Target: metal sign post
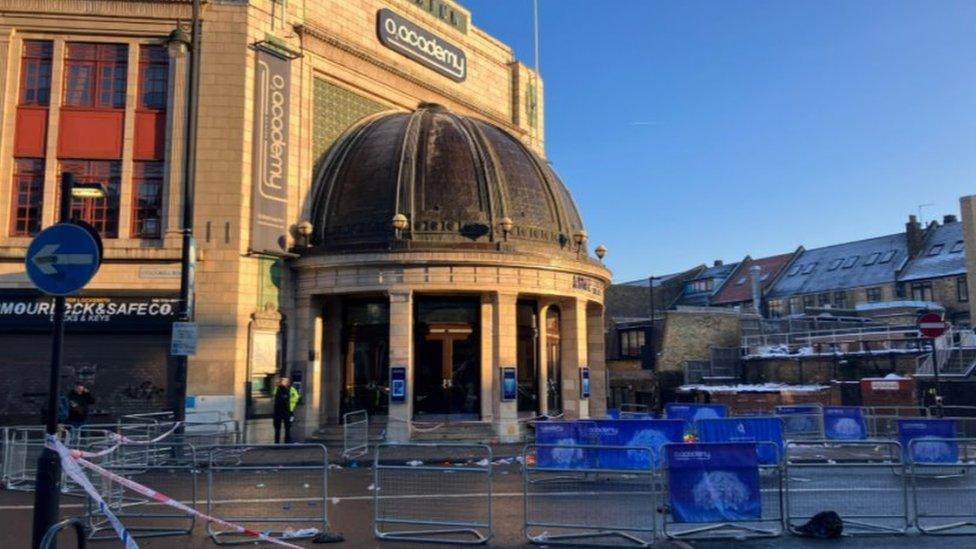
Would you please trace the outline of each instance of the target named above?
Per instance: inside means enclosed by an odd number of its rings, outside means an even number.
[[[43,292],[55,296],[51,361],[49,377],[46,425],[46,434],[53,435],[57,433],[60,370],[62,361],[65,307],[65,296],[76,292],[85,286],[98,271],[101,260],[101,245],[98,235],[82,224],[64,223],[70,216],[72,193],[74,182],[72,174],[63,172],[60,193],[60,223],[46,229],[36,236],[29,247],[25,259],[27,274],[36,287]],[[61,470],[59,455],[52,449],[45,447],[38,459],[36,476],[32,539],[32,547],[39,548],[46,533],[59,519],[59,505]]]
[[[939,418],[943,417],[943,410],[941,392],[941,382],[939,374],[939,362],[935,345],[935,340],[945,334],[948,329],[948,325],[944,320],[940,314],[931,312],[924,314],[920,317],[917,324],[920,336],[932,340],[932,361],[935,385],[935,399],[936,416]]]

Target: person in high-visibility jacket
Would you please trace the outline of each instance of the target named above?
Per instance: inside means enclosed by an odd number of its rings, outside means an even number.
[[[281,377],[273,395],[274,403],[273,417],[274,433],[274,441],[277,445],[281,440],[281,434],[282,426],[284,429],[284,443],[292,443],[291,431],[291,427],[294,420],[294,411],[299,401],[300,396],[297,390],[291,386],[290,378],[285,377]]]

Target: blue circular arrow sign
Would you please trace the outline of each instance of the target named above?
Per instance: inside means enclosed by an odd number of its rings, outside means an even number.
[[[100,267],[100,255],[98,242],[86,228],[70,223],[60,223],[43,230],[32,241],[25,256],[26,270],[29,278],[39,290],[50,295],[69,295],[83,288],[94,276]]]

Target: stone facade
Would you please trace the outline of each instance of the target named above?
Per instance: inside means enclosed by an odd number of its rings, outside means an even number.
[[[484,397],[497,395],[497,365],[512,361],[512,302],[530,292],[542,307],[558,303],[569,331],[562,338],[564,362],[592,367],[594,400],[603,400],[602,343],[591,331],[602,318],[602,290],[610,276],[596,261],[564,262],[529,254],[434,254],[399,265],[394,257],[307,259],[297,262],[250,252],[252,226],[256,52],[262,46],[290,55],[290,81],[287,163],[287,249],[296,245],[296,225],[310,216],[310,194],[325,151],[355,122],[381,111],[407,111],[429,102],[500,127],[540,155],[544,155],[544,85],[538,74],[514,58],[511,48],[480,30],[475,16],[459,5],[451,4],[464,23],[442,19],[410,0],[309,0],[304,2],[214,0],[204,3],[194,225],[197,250],[195,314],[200,336],[199,352],[189,360],[188,393],[239,419],[245,416],[247,384],[255,371],[292,369],[305,373],[302,423],[311,432],[322,420],[336,420],[334,397],[321,386],[339,382],[322,358],[339,354],[341,329],[329,316],[340,309],[341,294],[354,290],[384,294],[390,303],[390,362],[411,366],[411,302],[416,292],[431,288],[446,292],[469,291],[482,297]],[[52,40],[51,97],[47,120],[42,227],[55,222],[59,122],[65,69],[65,44],[70,41],[126,44],[129,54],[120,191],[119,238],[105,238],[105,263],[85,293],[96,295],[174,296],[179,288],[182,170],[185,127],[187,58],[170,60],[165,143],[162,237],[148,240],[132,235],[134,121],[139,67],[135,60],[141,44],[163,44],[179,22],[190,19],[189,0],[126,1],[0,0],[0,291],[31,291],[22,264],[29,238],[10,236],[13,165],[23,40]],[[465,52],[467,63],[464,81],[453,80],[382,44],[377,35],[378,11],[388,9]],[[502,404],[482,412],[483,419],[497,418],[498,433],[509,436],[516,427],[513,411]],[[573,276],[590,276],[600,295],[573,289]],[[566,399],[567,413],[586,416],[586,402]],[[564,390],[579,390],[575,371],[566,374]],[[172,366],[161,360],[158,366],[166,378]],[[266,343],[277,342],[270,359]],[[431,260],[430,268],[414,265]]]
[[[741,345],[740,316],[738,312],[714,308],[690,309],[667,311],[667,319],[664,329],[663,342],[658,360],[658,370],[680,372],[684,363],[689,360],[710,360],[710,348],[737,348]]]

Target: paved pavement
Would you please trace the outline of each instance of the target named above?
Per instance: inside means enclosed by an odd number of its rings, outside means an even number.
[[[295,468],[281,470],[272,475],[247,466],[262,463],[262,459],[232,463],[215,480],[219,501],[214,510],[223,517],[316,515],[323,501],[319,485],[322,476],[310,465],[315,460],[306,456],[291,463]],[[828,463],[795,472],[789,482],[799,496],[793,507],[803,514],[838,506],[861,509],[866,516],[878,508],[904,510],[906,503],[900,477],[889,467],[878,465],[868,468]],[[374,472],[366,466],[348,466],[330,469],[328,498],[324,500],[332,530],[345,535],[344,547],[419,547],[416,543],[376,541],[372,532]],[[404,496],[399,510],[426,510],[446,516],[476,509],[479,498],[467,498],[463,494],[480,493],[482,476],[438,472],[420,473],[424,469],[416,467],[402,472],[390,471],[384,485]],[[523,481],[518,463],[496,465],[494,469],[492,508],[495,534],[490,547],[530,547],[523,538]],[[803,539],[788,535],[765,540],[695,543],[695,547],[815,548],[832,547],[871,548],[908,547],[945,549],[947,539],[913,534],[908,535],[853,538],[835,542]],[[32,494],[0,490],[0,548],[15,549],[29,546]],[[568,481],[575,491],[562,493],[578,501],[571,507],[583,517],[617,516],[607,500],[623,486],[633,488],[637,478],[616,478],[620,485],[604,484],[602,492],[578,478]],[[928,480],[924,494],[948,503],[942,511],[976,513],[976,499],[971,496],[976,473]],[[198,522],[187,536],[139,539],[140,547],[197,549],[215,547],[206,534],[206,526]],[[138,479],[181,500],[192,500],[193,488],[184,475],[174,475],[162,470],[139,474]],[[771,512],[778,506],[774,478],[765,477],[764,507]],[[62,497],[64,516],[82,514],[84,500],[74,496]],[[976,547],[976,536],[950,540],[957,547]],[[634,508],[647,503],[639,490],[631,495]],[[206,491],[205,480],[197,486],[197,500],[202,503]],[[117,542],[105,542],[94,547],[116,547]],[[154,519],[157,523],[175,524],[172,519]],[[302,542],[302,547],[319,547],[309,542]],[[61,547],[73,547],[73,543],[64,542]]]

